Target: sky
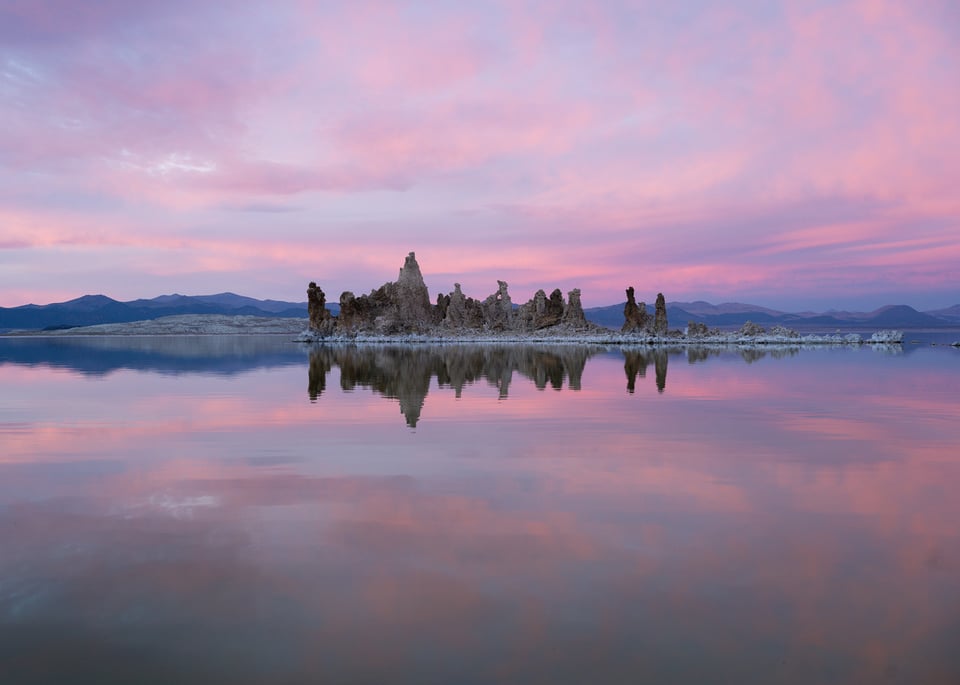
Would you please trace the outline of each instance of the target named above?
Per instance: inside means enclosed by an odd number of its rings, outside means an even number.
[[[783,309],[870,308],[893,302],[930,310],[960,303],[960,5],[952,0],[896,1],[550,2],[366,2],[139,0],[0,0],[0,306],[55,302],[98,292],[118,299],[230,291],[255,297],[304,301],[307,282],[314,279],[334,302],[342,291],[366,292],[396,277],[405,255],[414,250],[433,297],[461,282],[465,293],[482,299],[507,280],[513,301],[524,302],[539,288],[581,289],[585,307],[622,302],[628,284],[648,303],[661,291],[669,301],[744,301]]]

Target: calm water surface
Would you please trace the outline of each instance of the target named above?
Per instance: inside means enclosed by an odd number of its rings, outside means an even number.
[[[960,352],[946,348],[654,352],[575,347],[342,347],[312,350],[276,338],[0,339],[0,683],[38,683],[945,683],[960,683]]]

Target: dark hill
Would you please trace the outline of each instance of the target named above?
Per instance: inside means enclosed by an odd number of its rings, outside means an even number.
[[[921,328],[928,327],[941,327],[949,324],[942,319],[920,312],[906,305],[892,305],[878,309],[865,319],[864,323],[871,326],[884,327]]]
[[[926,311],[925,314],[948,320],[953,322],[960,323],[960,304],[958,304],[950,307],[938,310]]]
[[[268,317],[307,318],[306,303],[285,302],[272,300],[261,301],[228,293],[218,295],[202,296],[166,295],[151,299],[141,299],[125,302],[121,302],[102,295],[87,295],[65,302],[46,305],[27,305],[10,308],[0,308],[0,331],[19,330],[37,330],[75,327],[109,323],[122,323],[160,318],[166,316],[190,314],[203,314],[246,315]]]

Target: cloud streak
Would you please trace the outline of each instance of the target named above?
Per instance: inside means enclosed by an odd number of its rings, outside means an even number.
[[[363,2],[340,6],[292,2],[227,9],[190,4],[102,3],[90,8],[51,0],[6,5],[0,27],[0,247],[29,262],[37,283],[0,273],[0,305],[61,296],[40,284],[54,274],[78,288],[122,297],[153,294],[135,286],[122,263],[93,279],[74,271],[71,245],[122,242],[143,252],[140,283],[168,292],[187,284],[227,291],[259,269],[257,296],[300,298],[302,281],[322,277],[327,291],[364,290],[392,277],[396,261],[409,249],[437,260],[424,270],[452,274],[480,296],[501,276],[522,289],[580,285],[587,305],[617,301],[627,283],[674,298],[747,299],[780,306],[879,304],[894,292],[918,306],[945,306],[960,300],[960,283],[951,273],[960,243],[960,204],[954,191],[960,174],[960,93],[954,74],[960,55],[956,15],[949,3],[848,2],[781,6],[757,2],[722,8],[694,4],[666,8],[656,3],[553,4],[546,10],[521,3],[482,2],[466,7]],[[219,277],[196,278],[169,258],[165,246],[200,242],[210,251],[186,262],[218,262]],[[346,280],[355,270],[324,262],[323,254],[357,255],[387,269],[367,284]],[[104,241],[83,228],[95,225],[114,238]],[[237,254],[263,253],[256,266]]]

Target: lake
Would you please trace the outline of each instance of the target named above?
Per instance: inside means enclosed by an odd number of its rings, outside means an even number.
[[[567,346],[381,346],[310,348],[273,337],[0,339],[0,683],[298,684],[303,683],[960,683],[960,350],[945,347],[654,350]]]

